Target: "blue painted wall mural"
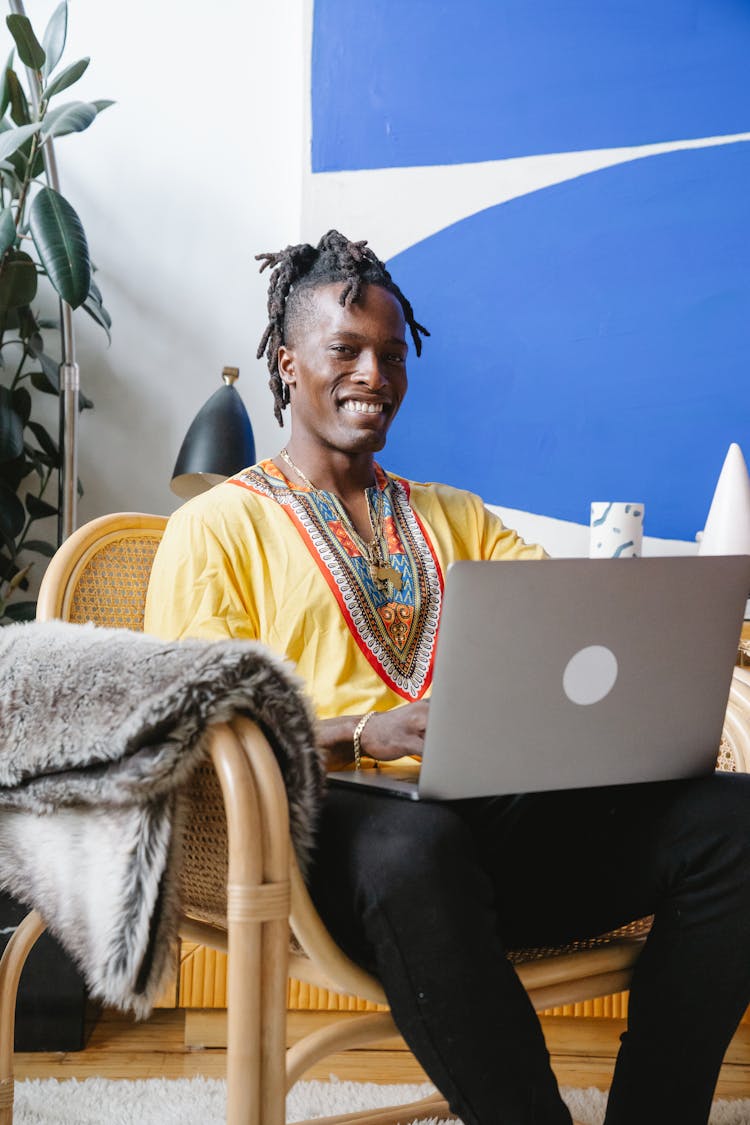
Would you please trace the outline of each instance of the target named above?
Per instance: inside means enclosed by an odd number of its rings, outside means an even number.
[[[313,171],[456,163],[532,154],[641,144],[665,140],[728,134],[748,130],[748,44],[750,40],[750,3],[738,0],[542,0],[315,0],[313,39]]]
[[[586,523],[591,499],[645,501],[647,534],[692,539],[702,525],[728,444],[737,440],[750,458],[750,145],[742,142],[657,155],[625,163],[522,196],[474,215],[409,248],[390,263],[421,321],[434,331],[421,360],[411,360],[411,391],[392,432],[386,464],[418,479],[447,479],[505,505]],[[612,5],[586,0],[560,5],[551,0],[460,0],[449,4],[384,0],[375,5],[316,0],[313,51],[313,167],[314,171],[451,163],[729,134],[750,130],[750,5],[738,0],[638,0]]]

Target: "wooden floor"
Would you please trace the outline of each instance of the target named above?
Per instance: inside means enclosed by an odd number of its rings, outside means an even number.
[[[162,1077],[173,1078],[194,1076],[225,1077],[225,1050],[215,1047],[185,1047],[185,1010],[157,1010],[147,1022],[138,1023],[120,1014],[107,1011],[97,1021],[84,1051],[65,1053],[20,1053],[16,1055],[16,1077],[82,1078],[96,1076],[116,1079]],[[565,1086],[608,1088],[623,1020],[558,1017],[542,1020],[558,1081]],[[385,1041],[377,1047],[351,1051],[328,1059],[304,1077],[327,1079],[334,1073],[340,1079],[382,1082],[420,1082],[426,1078],[400,1039]],[[729,1049],[717,1091],[719,1098],[750,1098],[750,1024],[743,1024]],[[341,1014],[324,1012],[290,1012],[289,1042],[322,1023],[342,1018]],[[210,1042],[218,1013],[206,1013],[204,1041]]]

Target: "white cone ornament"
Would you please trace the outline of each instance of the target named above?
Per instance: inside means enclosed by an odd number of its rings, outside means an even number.
[[[741,449],[737,443],[732,443],[727,454],[715,491],[698,549],[699,555],[736,554],[750,554],[750,477]]]

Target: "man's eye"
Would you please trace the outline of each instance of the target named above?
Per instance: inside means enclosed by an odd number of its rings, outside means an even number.
[[[352,354],[352,349],[347,346],[343,345],[332,345],[330,350],[331,350],[337,353]]]
[[[397,354],[391,354],[386,357],[387,362],[401,365],[405,363],[405,357],[401,355]]]

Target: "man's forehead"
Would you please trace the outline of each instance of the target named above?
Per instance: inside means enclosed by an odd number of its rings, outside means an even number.
[[[400,303],[394,295],[380,286],[363,286],[357,301],[349,301],[343,306],[340,299],[346,285],[338,282],[311,290],[309,295],[313,298],[315,318],[322,328],[332,330],[348,330],[354,333],[361,333],[369,321],[377,320],[391,338],[403,340],[405,335],[405,319]]]

